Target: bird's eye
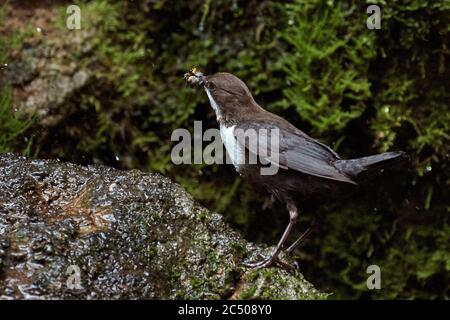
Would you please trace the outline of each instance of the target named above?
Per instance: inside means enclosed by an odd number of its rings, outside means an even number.
[[[211,82],[207,82],[206,85],[207,89],[212,90],[216,89],[215,88],[215,84]]]

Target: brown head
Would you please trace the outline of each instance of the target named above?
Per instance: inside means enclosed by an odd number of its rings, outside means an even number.
[[[262,110],[262,108],[257,105],[245,83],[237,77],[230,73],[222,72],[207,76],[203,76],[200,72],[194,72],[190,74],[192,81],[187,78],[188,82],[197,84],[203,86],[209,98],[211,105],[215,112],[219,122],[233,122],[234,119],[244,118],[251,114]]]

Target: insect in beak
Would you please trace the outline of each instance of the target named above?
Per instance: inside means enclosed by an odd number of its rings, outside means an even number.
[[[193,67],[190,71],[184,74],[184,78],[188,84],[193,85],[191,86],[196,85],[203,86],[205,82],[204,81],[204,77],[203,73],[199,71],[196,67]]]

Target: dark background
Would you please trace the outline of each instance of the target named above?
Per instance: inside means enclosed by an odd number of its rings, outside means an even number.
[[[320,217],[316,230],[297,252],[300,269],[313,284],[323,291],[335,293],[330,298],[449,298],[450,244],[449,205],[450,69],[450,2],[425,0],[395,1],[260,1],[206,0],[172,1],[157,0],[129,1],[74,1],[81,7],[81,30],[67,30],[67,1],[10,1],[0,6],[0,152],[17,152],[36,158],[55,158],[80,164],[100,163],[120,168],[158,171],[178,182],[206,207],[221,213],[250,240],[274,245],[288,221],[286,210],[278,204],[268,204],[266,195],[253,193],[248,185],[237,177],[231,165],[172,165],[170,157],[172,131],[177,128],[193,129],[193,120],[202,120],[204,130],[218,126],[204,94],[185,86],[183,74],[193,66],[199,66],[206,74],[222,71],[232,72],[245,81],[259,104],[282,116],[312,136],[330,145],[345,159],[392,150],[405,150],[411,157],[411,163],[384,173],[362,187],[357,196],[309,211],[302,210],[298,233],[305,229],[312,217]],[[366,286],[366,268],[373,263],[381,267],[382,290],[369,291]],[[366,7],[377,3],[381,8],[381,30],[368,30]]]

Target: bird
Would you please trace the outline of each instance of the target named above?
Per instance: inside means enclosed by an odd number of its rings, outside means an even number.
[[[183,76],[189,85],[203,87],[211,106],[215,113],[220,130],[220,136],[230,159],[238,174],[258,189],[263,189],[285,205],[289,214],[289,223],[272,253],[256,262],[244,263],[247,267],[260,269],[277,265],[283,267],[290,266],[280,260],[279,256],[293,228],[298,221],[299,211],[304,201],[319,200],[321,196],[357,187],[360,180],[366,175],[381,171],[407,157],[404,151],[393,151],[354,159],[344,160],[331,148],[308,135],[283,118],[264,109],[255,100],[246,84],[235,75],[225,72],[220,72],[205,76],[199,69],[193,68]],[[294,247],[300,243],[306,232],[285,251],[291,252]],[[269,175],[263,170],[272,167]],[[250,131],[257,135],[244,135]],[[251,162],[251,157],[259,159]],[[269,144],[269,140],[277,142]]]

